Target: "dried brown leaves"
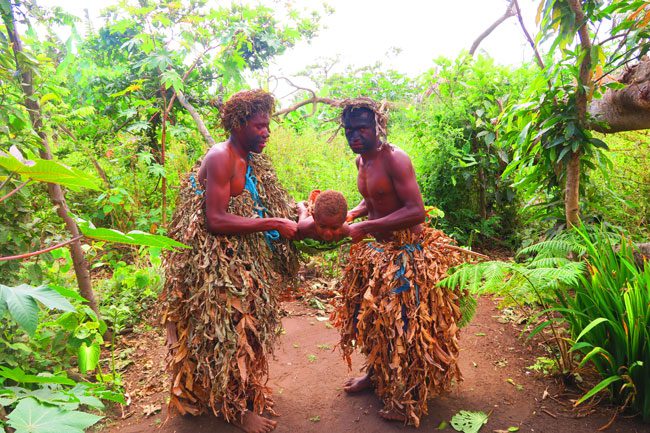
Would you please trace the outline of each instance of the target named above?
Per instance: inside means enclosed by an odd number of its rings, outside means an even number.
[[[450,389],[452,380],[463,380],[457,364],[459,349],[459,329],[456,323],[460,320],[459,292],[436,287],[437,282],[444,278],[448,268],[468,260],[462,251],[451,250],[440,246],[454,241],[439,230],[426,229],[422,236],[400,231],[397,240],[389,243],[356,244],[351,247],[350,259],[340,286],[342,298],[333,316],[333,322],[341,330],[341,346],[344,357],[351,367],[350,355],[356,345],[366,357],[365,369],[372,373],[377,393],[383,400],[387,410],[394,410],[405,415],[410,423],[418,426],[422,415],[427,413],[427,400]],[[400,277],[399,271],[404,271],[404,277],[410,281],[410,288],[400,293],[392,293],[406,281]],[[409,252],[403,245],[418,245],[423,247]]]
[[[171,388],[170,409],[194,415],[210,411],[230,421],[237,420],[252,402],[254,412],[271,411],[270,389],[266,385],[268,374],[268,356],[272,352],[280,327],[278,292],[296,273],[298,263],[297,254],[291,242],[284,240],[274,243],[275,253],[270,252],[262,233],[238,236],[213,236],[205,229],[204,198],[193,190],[188,177],[183,181],[178,203],[169,236],[194,247],[190,250],[173,251],[165,259],[167,277],[161,300],[163,305],[162,322],[168,327],[169,367],[172,381]],[[258,181],[258,191],[271,216],[294,218],[294,211],[286,192],[280,185],[268,160],[263,155],[256,155],[252,162]],[[245,190],[240,196],[231,198],[229,212],[253,218],[256,214],[250,194]]]

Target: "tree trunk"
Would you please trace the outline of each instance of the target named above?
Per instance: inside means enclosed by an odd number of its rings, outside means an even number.
[[[566,168],[565,202],[565,206],[566,222],[568,227],[579,225],[579,193],[580,171],[580,152],[575,152],[571,154],[571,158]]]
[[[637,64],[625,70],[622,75],[613,81],[626,84],[625,88],[618,90],[608,89],[602,98],[592,100],[589,107],[589,114],[596,120],[589,125],[591,129],[605,133],[645,129],[650,129],[650,59],[646,56]]]
[[[17,70],[20,74],[21,85],[24,96],[24,102],[29,114],[33,129],[40,138],[41,146],[39,152],[40,158],[49,160],[53,159],[47,136],[42,128],[42,117],[38,99],[34,96],[33,77],[29,68],[22,68],[19,58],[23,50],[22,43],[15,26],[15,19],[11,2],[9,4],[9,10],[2,9],[2,16],[13,49]],[[99,316],[99,310],[92,288],[88,265],[79,240],[70,244],[71,255],[80,293],[88,302],[93,311]],[[58,216],[63,219],[67,229],[73,237],[80,237],[79,227],[69,214],[63,191],[60,185],[48,183],[47,188],[50,199],[56,207]]]
[[[568,4],[575,14],[576,23],[582,23],[578,29],[578,34],[581,48],[583,52],[580,63],[578,82],[576,88],[576,106],[578,121],[582,128],[587,128],[587,112],[588,102],[593,88],[591,58],[591,51],[592,45],[588,31],[585,17],[580,0],[569,0]],[[579,222],[579,192],[581,147],[571,154],[571,158],[566,168],[565,203],[565,215],[567,227],[576,226]]]
[[[166,153],[166,126],[168,119],[168,113],[169,113],[167,105],[166,92],[164,86],[161,86],[161,95],[163,102],[162,122],[161,133],[161,163],[164,172],[165,167]],[[161,208],[162,224],[163,228],[166,228],[167,218],[166,219],[167,205],[167,185],[166,172],[161,179],[162,183],[161,188],[162,199]]]

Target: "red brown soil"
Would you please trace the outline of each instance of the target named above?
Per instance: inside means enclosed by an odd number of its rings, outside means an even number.
[[[482,411],[491,416],[480,432],[498,432],[519,426],[519,432],[552,433],[556,432],[591,433],[607,423],[613,413],[613,409],[602,405],[573,412],[571,399],[579,398],[580,392],[568,393],[555,379],[534,374],[527,369],[541,353],[539,347],[531,347],[519,337],[520,330],[511,323],[504,323],[494,301],[482,297],[472,323],[462,331],[460,366],[465,379],[450,394],[434,399],[429,406],[429,415],[423,418],[419,432],[437,432],[441,422],[448,422],[459,410]],[[335,346],[338,340],[337,331],[318,319],[319,312],[296,301],[283,303],[288,314],[283,321],[285,331],[270,367],[270,385],[274,389],[278,426],[275,433],[328,433],[418,431],[400,423],[383,421],[376,413],[381,407],[380,401],[371,390],[350,396],[341,389],[346,378],[358,375],[362,360],[359,356],[353,359],[353,371],[349,373]],[[131,405],[117,410],[100,429],[110,433],[158,432],[163,433],[233,433],[241,431],[212,416],[190,417],[178,416],[166,421],[167,376],[163,374],[165,353],[162,335],[151,332],[140,334],[133,334],[122,342],[134,348],[128,357],[136,362],[128,366],[124,374],[124,382],[131,399]],[[619,417],[607,431],[613,433],[647,433],[650,429],[638,420]],[[456,431],[449,425],[444,430],[450,433]]]

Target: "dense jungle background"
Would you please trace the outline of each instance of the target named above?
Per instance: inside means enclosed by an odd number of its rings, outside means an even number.
[[[290,5],[218,5],[204,1],[127,0],[106,9],[100,25],[57,8],[40,7],[36,1],[0,0],[0,356],[0,427],[17,432],[82,431],[128,403],[122,378],[131,356],[119,346],[122,335],[151,332],[156,325],[152,312],[165,277],[161,259],[167,249],[184,247],[165,236],[174,209],[180,181],[208,148],[193,116],[201,117],[216,140],[227,138],[218,124],[218,107],[234,92],[255,86],[273,90],[281,82],[295,92],[277,108],[267,153],[284,186],[295,201],[306,200],[312,188],[341,190],[353,207],[360,199],[356,184],[356,166],[337,122],[341,99],[363,96],[387,102],[390,112],[388,140],[408,152],[414,164],[431,224],[454,238],[460,245],[496,259],[458,268],[443,284],[464,286],[476,295],[497,295],[501,306],[527,313],[523,338],[544,336],[548,353],[537,358],[537,373],[571,382],[586,368],[598,378],[582,389],[580,404],[607,401],[642,424],[650,421],[650,268],[645,250],[650,237],[650,59],[650,1],[539,0],[536,28],[522,28],[536,55],[521,66],[501,66],[475,47],[453,58],[427,59],[429,70],[415,78],[377,63],[332,74],[333,58],[305,67],[302,74],[313,82],[311,89],[293,85],[293,77],[270,76],[266,64],[299,42],[317,36],[325,10],[305,12]],[[305,241],[300,245],[305,263],[323,278],[336,278],[347,247]],[[518,0],[504,1],[504,19],[520,19]],[[322,298],[306,294],[303,301],[314,309],[325,309]],[[70,36],[62,40],[61,28],[68,29]]]

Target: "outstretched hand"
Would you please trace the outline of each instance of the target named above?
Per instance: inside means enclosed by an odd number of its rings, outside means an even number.
[[[287,239],[291,240],[296,236],[298,229],[298,224],[294,221],[287,219],[283,218],[279,218],[278,221],[277,229],[281,236]]]
[[[361,241],[365,238],[367,233],[364,229],[364,224],[365,223],[361,222],[359,223],[351,224],[349,227],[349,235],[352,239],[352,243],[357,243]]]

